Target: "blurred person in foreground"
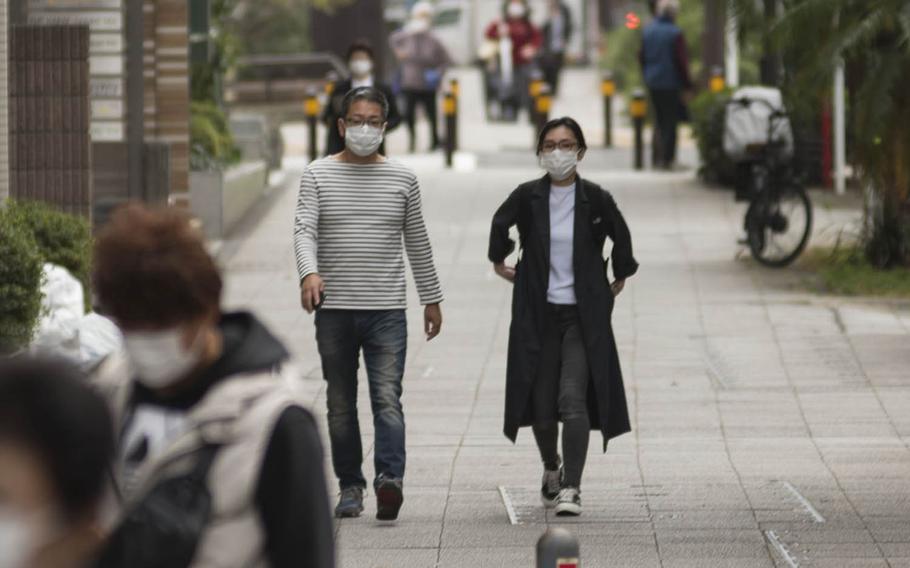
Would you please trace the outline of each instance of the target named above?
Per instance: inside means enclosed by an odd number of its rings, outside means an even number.
[[[348,92],[358,87],[374,87],[384,94],[389,102],[389,117],[386,132],[392,131],[397,128],[402,121],[391,87],[377,80],[375,74],[375,60],[373,48],[366,41],[357,41],[350,46],[347,53],[347,61],[351,76],[334,83],[331,90],[331,95],[323,115],[323,120],[327,127],[327,138],[325,155],[333,155],[343,151],[345,147],[344,141],[336,125],[341,115],[341,104]],[[386,154],[384,142],[380,147],[380,153]]]
[[[134,203],[119,210],[99,234],[95,245],[93,282],[100,305],[123,331],[124,351],[107,359],[97,371],[96,383],[112,404],[116,430],[120,435],[115,466],[122,511],[99,562],[99,567],[210,566],[334,567],[333,533],[323,470],[323,453],[314,418],[303,406],[294,384],[300,378],[287,363],[288,351],[251,313],[221,311],[222,278],[203,242],[184,215],[176,210],[152,210]]]
[[[656,166],[663,169],[671,169],[675,166],[677,149],[677,131],[679,123],[685,120],[687,115],[686,100],[694,87],[689,71],[689,61],[687,44],[682,29],[674,22],[679,10],[679,0],[658,0],[656,4],[656,18],[644,29],[640,54],[640,61],[645,82],[649,90],[657,122],[657,138],[660,144],[659,161]]]
[[[315,313],[316,338],[327,388],[326,397],[333,466],[342,492],[335,510],[336,517],[360,517],[367,483],[363,470],[363,450],[357,406],[360,352],[365,360],[375,432],[373,485],[377,502],[377,520],[388,521],[397,519],[404,499],[403,488],[406,461],[405,422],[401,401],[407,346],[405,251],[409,260],[424,313],[424,330],[429,341],[440,333],[442,292],[423,215],[421,193],[416,174],[403,164],[389,160],[379,153],[389,106],[382,92],[366,86],[349,92],[343,103],[343,118],[338,125],[346,144],[345,152],[310,163],[302,175],[294,223],[294,245],[301,291],[301,303],[306,312]]]
[[[90,566],[102,538],[99,519],[114,443],[114,436],[110,414],[104,400],[88,386],[74,367],[58,361],[18,358],[0,362],[0,568],[84,568]]]
[[[441,146],[438,131],[438,113],[437,96],[446,70],[452,63],[451,57],[443,45],[432,33],[433,7],[429,2],[416,2],[411,11],[411,18],[404,28],[390,36],[390,44],[401,66],[401,87],[405,100],[405,115],[410,137],[410,152],[416,151],[416,114],[418,105],[422,106],[430,126],[431,138],[431,150],[435,150]],[[390,112],[389,117],[391,122],[392,116]]]

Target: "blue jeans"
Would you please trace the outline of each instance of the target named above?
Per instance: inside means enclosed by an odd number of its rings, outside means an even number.
[[[366,482],[362,471],[363,453],[357,407],[359,355],[362,349],[366,365],[375,432],[374,456],[375,474],[400,479],[404,476],[406,455],[405,446],[405,426],[401,403],[402,385],[407,346],[407,322],[404,310],[361,311],[347,310],[323,310],[316,313],[316,337],[327,387],[328,422],[334,471],[342,488],[357,486],[366,487]]]

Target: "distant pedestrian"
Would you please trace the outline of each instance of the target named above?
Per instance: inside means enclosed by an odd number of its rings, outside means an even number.
[[[386,129],[387,133],[397,128],[401,122],[401,116],[391,88],[387,85],[377,80],[375,73],[375,60],[373,48],[365,41],[357,41],[350,46],[347,53],[347,61],[350,73],[350,77],[339,80],[332,85],[331,94],[323,114],[323,121],[327,127],[327,137],[325,155],[331,155],[336,154],[344,150],[344,142],[339,131],[338,120],[341,116],[341,105],[344,98],[351,89],[362,87],[374,87],[383,92],[389,102],[389,119]],[[380,153],[386,155],[384,143],[380,148]]]
[[[363,453],[357,410],[357,373],[361,350],[365,359],[375,429],[374,462],[378,520],[396,520],[403,501],[403,480],[405,472],[405,426],[401,400],[407,342],[405,250],[410,261],[424,313],[425,332],[429,341],[438,335],[442,321],[440,303],[443,298],[422,213],[420,188],[415,174],[404,165],[388,160],[378,153],[389,106],[382,93],[369,87],[350,91],[343,102],[342,131],[347,147],[344,152],[310,164],[303,173],[295,219],[294,244],[301,287],[301,302],[307,313],[315,313],[316,336],[327,388],[328,420],[334,470],[342,492],[334,514],[338,517],[358,517],[362,512],[366,480],[362,471]]]
[[[690,76],[688,50],[683,31],[674,23],[679,9],[679,0],[658,0],[656,6],[657,18],[644,29],[640,59],[645,82],[649,90],[657,121],[657,127],[660,144],[660,161],[656,166],[670,170],[675,164],[677,152],[677,134],[678,124],[685,119],[687,113],[685,99],[693,89],[693,84]]]
[[[514,120],[520,108],[530,108],[529,82],[534,63],[543,42],[543,37],[539,29],[532,23],[529,7],[526,0],[507,0],[503,5],[502,18],[491,23],[487,28],[485,36],[489,40],[508,39],[507,44],[511,46],[511,80],[503,80],[501,87],[501,98],[503,109],[503,119]]]
[[[537,154],[546,176],[520,185],[494,214],[490,236],[489,255],[497,274],[514,285],[508,356],[504,434],[514,442],[520,426],[531,425],[544,465],[541,494],[544,504],[560,515],[581,514],[581,484],[591,430],[601,430],[606,451],[607,441],[630,430],[622,376],[611,320],[614,301],[638,266],[633,256],[630,232],[612,196],[595,184],[579,177],[576,166],[588,149],[581,129],[575,120],[565,117],[548,122],[539,135]],[[520,260],[515,268],[505,265],[506,257],[515,250],[515,242],[509,237],[511,227],[517,227],[522,250]],[[603,248],[608,236],[613,245],[610,258],[615,279],[611,285],[607,279]],[[563,422],[562,445],[564,464],[558,454],[558,421]]]
[[[542,52],[540,56],[540,63],[544,76],[544,80],[551,86],[554,95],[558,94],[560,75],[565,61],[569,43],[573,33],[573,19],[568,5],[563,0],[549,0],[549,13],[548,18],[543,28],[543,39]]]
[[[440,145],[438,130],[438,111],[437,98],[445,72],[452,63],[451,57],[443,45],[432,33],[433,11],[432,5],[428,2],[420,1],[413,6],[410,20],[404,28],[393,34],[390,39],[390,44],[401,66],[401,87],[405,102],[405,115],[410,137],[409,148],[411,152],[416,151],[416,121],[417,105],[422,106],[430,126],[431,140],[431,150],[439,149]]]
[[[119,442],[116,477],[122,500],[120,518],[108,541],[98,567],[241,567],[254,566],[331,568],[334,564],[333,530],[325,481],[321,442],[314,419],[303,406],[294,382],[301,380],[288,363],[288,351],[253,314],[242,312],[224,313],[221,308],[222,279],[199,234],[177,210],[153,210],[131,204],[117,212],[99,234],[95,245],[93,282],[100,305],[123,331],[124,352],[110,357],[99,367],[95,381],[112,405]]]
[[[22,358],[0,362],[0,566],[7,568],[83,568],[91,566],[103,536],[101,530],[101,511],[114,444],[114,434],[110,414],[104,400],[87,385],[84,378],[72,366],[63,363]]]

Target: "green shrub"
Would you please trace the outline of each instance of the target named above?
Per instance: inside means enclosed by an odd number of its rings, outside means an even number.
[[[240,152],[234,143],[225,114],[217,105],[211,102],[197,102],[191,102],[191,166],[193,170],[215,169],[240,161]]]
[[[726,103],[730,99],[731,91],[726,90],[719,93],[703,92],[694,99],[690,106],[691,121],[693,132],[697,142],[701,163],[699,174],[705,181],[726,185],[732,185],[735,181],[736,166],[726,155],[723,148],[723,141]]]
[[[41,307],[42,258],[39,247],[30,231],[23,229],[22,224],[9,214],[8,209],[0,209],[0,354],[13,352],[27,345],[32,339],[40,313]]]

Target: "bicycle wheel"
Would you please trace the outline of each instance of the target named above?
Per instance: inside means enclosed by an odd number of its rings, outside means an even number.
[[[803,252],[807,245],[811,234],[813,217],[811,201],[805,191],[797,188],[777,195],[770,195],[752,201],[746,215],[746,226],[749,247],[754,259],[765,266],[778,268],[788,266]]]

